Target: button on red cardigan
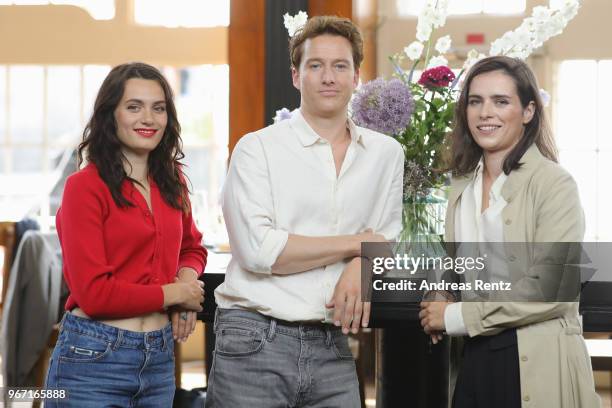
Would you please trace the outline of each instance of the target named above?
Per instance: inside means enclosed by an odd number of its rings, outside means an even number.
[[[67,179],[60,208],[57,214],[56,223],[63,254],[63,273],[71,293],[64,308],[69,311],[78,306],[91,318],[125,318],[163,310],[163,292],[161,286],[173,282],[180,267],[191,267],[201,275],[206,264],[207,250],[201,245],[202,235],[195,226],[191,213],[186,214],[169,206],[164,200],[154,182],[150,179],[152,214],[148,208],[145,199],[130,181],[125,181],[122,187],[123,195],[136,206],[120,208],[116,205],[107,186],[100,177],[95,166],[91,164]]]

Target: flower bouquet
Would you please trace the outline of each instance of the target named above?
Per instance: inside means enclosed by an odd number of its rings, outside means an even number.
[[[418,18],[415,41],[404,48],[403,52],[389,57],[394,70],[394,78],[387,80],[378,78],[365,84],[358,89],[351,105],[352,115],[356,124],[381,132],[395,138],[403,146],[405,157],[403,230],[399,239],[404,242],[440,242],[442,238],[443,215],[445,210],[444,186],[448,184],[448,174],[445,170],[450,151],[447,135],[451,130],[460,81],[463,73],[486,55],[473,50],[468,53],[466,61],[456,74],[450,69],[445,55],[451,48],[451,39],[449,35],[434,39],[435,30],[445,25],[449,0],[428,0]],[[549,7],[537,6],[518,28],[505,34],[491,44],[489,55],[504,55],[524,59],[551,37],[560,34],[568,23],[578,12],[579,0],[551,0]],[[408,59],[409,66],[404,68]]]

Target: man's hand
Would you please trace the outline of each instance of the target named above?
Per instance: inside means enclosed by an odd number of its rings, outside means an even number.
[[[445,329],[444,313],[446,308],[450,302],[446,301],[423,301],[420,305],[421,309],[419,316],[421,324],[424,329],[425,333],[430,335],[434,344],[441,339],[440,335]]]
[[[370,302],[361,302],[361,258],[355,257],[347,264],[336,285],[332,299],[325,307],[334,309],[333,321],[336,326],[342,326],[342,332],[347,335],[350,329],[354,333],[358,333],[360,323],[363,328],[368,326],[370,314]]]

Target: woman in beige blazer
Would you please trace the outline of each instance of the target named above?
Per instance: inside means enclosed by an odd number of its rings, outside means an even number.
[[[490,228],[484,236],[497,236],[501,242],[581,242],[584,234],[584,219],[576,184],[572,178],[557,162],[557,150],[545,118],[536,80],[528,66],[520,60],[499,56],[486,58],[475,64],[467,74],[456,110],[456,124],[453,133],[452,163],[453,177],[447,211],[445,237],[447,242],[460,241],[469,233],[470,225],[475,225],[475,236],[482,237],[482,228]],[[582,335],[577,302],[463,302],[451,306],[452,302],[422,302],[421,324],[435,342],[443,331],[467,336],[453,398],[453,408],[499,407],[578,408],[600,407],[600,401],[595,391],[590,361]],[[541,267],[537,256],[515,256],[508,254],[508,268],[525,273],[528,278],[545,279],[547,272],[559,272]],[[486,215],[488,222],[466,223],[459,218],[471,213],[477,219]]]

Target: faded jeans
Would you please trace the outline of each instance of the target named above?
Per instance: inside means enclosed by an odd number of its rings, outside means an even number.
[[[206,408],[286,408],[291,407],[360,408],[359,390],[354,361],[346,337],[339,328],[319,323],[303,324],[279,321],[251,311],[232,309],[217,309],[214,328],[216,339],[213,363],[209,381],[206,404]]]
[[[108,407],[171,407],[175,390],[174,363],[174,344],[170,322],[162,331],[138,332],[119,329],[96,321],[83,318],[66,313],[63,318],[58,339],[50,361],[45,388],[66,390],[69,397],[65,400],[45,401],[45,407],[103,408]]]

